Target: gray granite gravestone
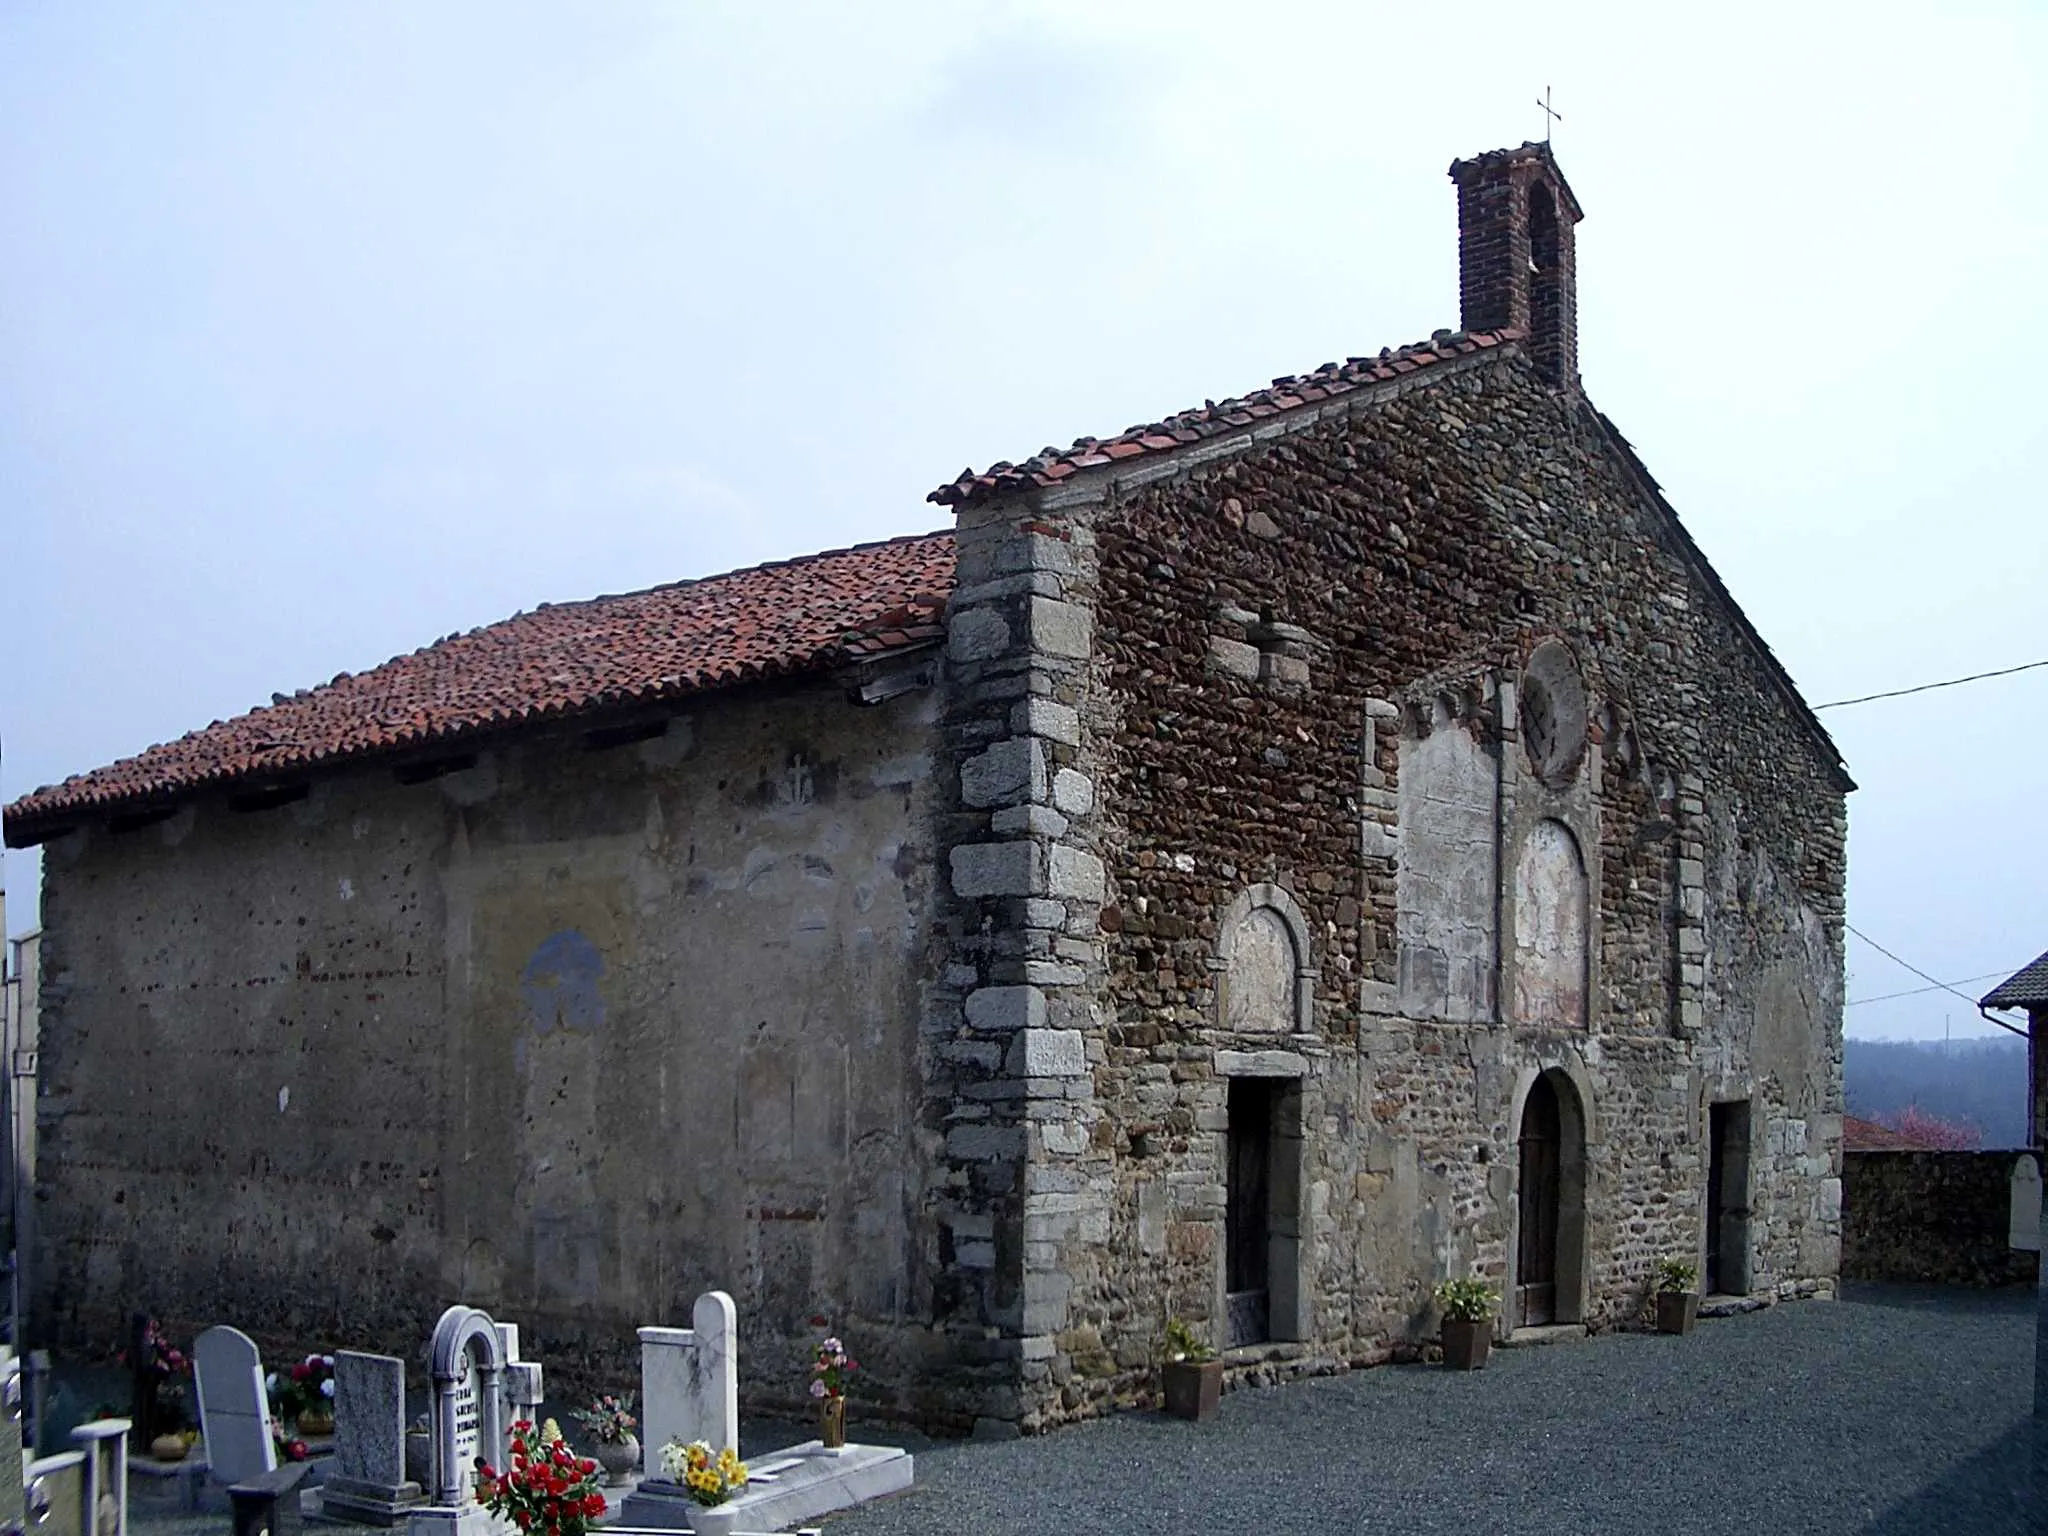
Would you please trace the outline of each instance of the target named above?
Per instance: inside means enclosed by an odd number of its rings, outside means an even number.
[[[201,1333],[192,1345],[203,1437],[213,1479],[221,1484],[237,1484],[276,1470],[275,1445],[259,1351],[249,1337],[232,1327],[216,1326]]]
[[[406,1476],[404,1449],[405,1370],[403,1362],[395,1358],[342,1350],[335,1355],[335,1458],[321,1486],[306,1495],[306,1513],[316,1519],[388,1526],[396,1524],[424,1501],[423,1488]]]

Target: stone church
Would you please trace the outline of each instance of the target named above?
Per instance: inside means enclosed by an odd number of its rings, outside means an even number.
[[[105,1342],[128,1307],[288,1342],[416,1351],[439,1309],[459,1298],[520,1322],[552,1372],[628,1382],[639,1324],[676,1321],[708,1286],[739,1298],[743,1390],[763,1407],[799,1395],[815,1319],[844,1331],[865,1363],[862,1409],[952,1430],[1037,1430],[1140,1398],[1168,1318],[1183,1317],[1263,1379],[1411,1356],[1433,1329],[1436,1281],[1475,1272],[1503,1291],[1501,1329],[1637,1326],[1657,1258],[1698,1262],[1710,1291],[1770,1300],[1833,1293],[1839,1247],[1845,770],[1829,738],[1577,373],[1574,196],[1545,144],[1456,162],[1463,328],[944,484],[949,530],[517,615],[25,796],[5,811],[8,843],[44,846],[45,975],[34,1314],[40,1342]]]

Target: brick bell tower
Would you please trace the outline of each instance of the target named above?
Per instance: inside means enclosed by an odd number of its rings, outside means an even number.
[[[1451,164],[1449,172],[1459,191],[1461,327],[1467,331],[1519,328],[1527,333],[1531,356],[1540,374],[1558,388],[1578,389],[1574,226],[1584,217],[1547,144],[1529,142],[1516,149],[1501,149]]]

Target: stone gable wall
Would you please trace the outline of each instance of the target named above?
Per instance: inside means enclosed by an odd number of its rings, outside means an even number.
[[[1082,747],[1096,759],[1105,980],[1090,1040],[1094,1105],[1083,1199],[1108,1208],[1107,1235],[1067,1228],[1053,1255],[1072,1282],[1041,1385],[1027,1386],[1027,1428],[1143,1397],[1163,1323],[1177,1315],[1218,1333],[1227,1085],[1218,1060],[1276,1050],[1271,1075],[1296,1079],[1304,1139],[1297,1220],[1306,1237],[1299,1335],[1238,1358],[1253,1373],[1331,1369],[1413,1352],[1433,1325],[1432,1284],[1467,1268],[1509,1280],[1518,1111],[1539,1069],[1572,1084],[1586,1114],[1584,1321],[1598,1328],[1636,1321],[1656,1257],[1700,1253],[1708,1099],[1754,1098],[1752,1290],[1772,1296],[1830,1291],[1838,1263],[1843,796],[1836,774],[1736,626],[1653,515],[1589,413],[1511,358],[1483,359],[1300,431],[1272,424],[1241,449],[1206,444],[1192,468],[1107,490],[1075,486],[1040,497],[1091,528],[1100,555],[1094,644],[1081,701]],[[1402,736],[1433,713],[1433,728],[1468,732],[1500,769],[1503,874],[1540,821],[1561,818],[1583,851],[1591,895],[1590,1024],[1573,1030],[1403,1014],[1398,945]],[[1219,919],[1257,882],[1279,886],[1304,916],[1312,1027],[1282,1036],[1231,1034],[1217,1018]],[[1540,780],[1522,753],[1512,689],[1533,646],[1554,637],[1576,656],[1592,715],[1587,761],[1563,789]]]

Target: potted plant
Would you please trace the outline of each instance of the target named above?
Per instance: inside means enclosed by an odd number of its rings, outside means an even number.
[[[1177,1317],[1167,1322],[1161,1372],[1165,1412],[1194,1422],[1214,1416],[1219,1407],[1224,1367],[1214,1348],[1197,1336],[1187,1323]]]
[[[1444,1366],[1452,1369],[1469,1370],[1483,1368],[1489,1356],[1494,1315],[1499,1301],[1498,1293],[1477,1276],[1442,1281],[1435,1289],[1435,1298],[1442,1312],[1440,1335]]]
[[[1657,1324],[1659,1333],[1681,1335],[1690,1333],[1694,1328],[1700,1298],[1697,1289],[1698,1269],[1691,1262],[1667,1258],[1658,1260],[1655,1269]]]
[[[824,1339],[816,1347],[809,1394],[820,1406],[820,1439],[826,1449],[844,1448],[845,1394],[848,1378],[859,1364],[847,1353],[841,1340],[835,1336]]]
[[[324,1438],[334,1433],[334,1362],[332,1354],[309,1354],[280,1376],[274,1374],[268,1382],[277,1395],[280,1417],[295,1419],[298,1435],[308,1438]]]
[[[730,1501],[749,1479],[746,1467],[731,1447],[714,1452],[706,1441],[683,1442],[671,1440],[660,1452],[664,1474],[682,1486],[691,1502],[690,1512],[691,1530],[701,1536],[730,1536],[739,1513]]]
[[[156,1409],[156,1426],[159,1431],[151,1440],[148,1453],[156,1460],[170,1462],[183,1461],[197,1435],[188,1435],[187,1397],[184,1379],[174,1376],[161,1383],[157,1388]]]
[[[607,1502],[597,1483],[598,1462],[574,1454],[550,1420],[537,1435],[530,1419],[514,1422],[509,1443],[509,1466],[502,1474],[486,1462],[479,1465],[476,1488],[478,1497],[491,1513],[511,1521],[521,1533],[543,1533],[547,1536],[585,1536],[595,1519],[607,1511]]]
[[[575,1411],[573,1415],[583,1426],[594,1442],[596,1459],[604,1469],[610,1486],[623,1486],[639,1463],[640,1445],[633,1431],[637,1422],[632,1412],[635,1402],[635,1394],[628,1392],[616,1395],[604,1395],[594,1399],[588,1408]]]

